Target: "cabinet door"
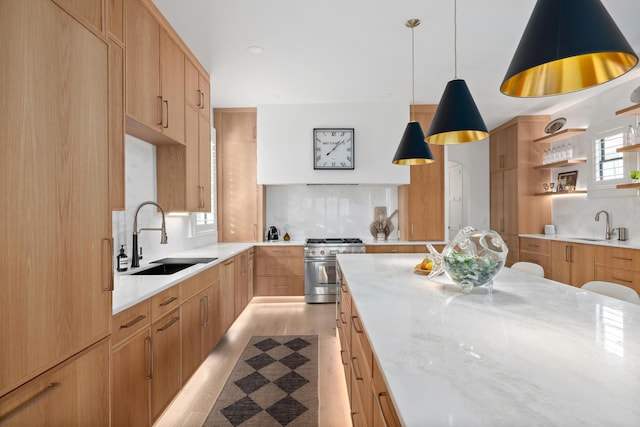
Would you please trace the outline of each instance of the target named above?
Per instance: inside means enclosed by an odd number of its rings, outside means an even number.
[[[257,185],[256,168],[256,129],[257,117],[255,109],[214,109],[214,123],[216,130],[216,148],[218,200],[219,241],[224,242],[236,242],[263,241],[264,210],[263,205],[263,187]]]
[[[246,301],[247,295],[246,283],[247,281],[247,274],[246,270],[247,264],[247,251],[235,256],[235,273],[234,296],[234,318],[237,318],[242,312],[245,306],[244,301]]]
[[[182,352],[181,356],[182,368],[182,383],[184,384],[190,378],[202,361],[202,345],[203,343],[202,336],[206,321],[207,310],[205,295],[203,291],[181,305],[180,309],[181,339]]]
[[[503,208],[504,228],[506,233],[516,235],[518,234],[518,184],[518,169],[510,169],[505,171],[504,170],[503,191]]]
[[[190,60],[185,57],[185,102],[187,106],[197,110],[200,106],[202,96],[199,87],[199,73],[197,69]]]
[[[517,123],[502,129],[497,132],[492,132],[490,138],[490,171],[496,171],[517,168],[518,127]]]
[[[203,206],[202,193],[200,185],[199,166],[199,157],[200,153],[199,148],[199,116],[198,111],[188,107],[185,110],[185,125],[186,129],[185,136],[185,167],[186,181],[185,185],[186,209],[191,212],[196,212],[201,211]]]
[[[235,319],[234,315],[235,311],[235,299],[234,288],[235,276],[234,272],[235,264],[233,259],[232,259],[225,262],[222,266],[220,272],[220,296],[219,303],[220,305],[218,313],[219,313],[220,329],[221,335],[224,335]]]
[[[12,392],[0,398],[0,418],[3,426],[109,426],[109,356],[110,350],[109,339],[107,338],[43,374]]]
[[[572,275],[570,284],[577,287],[581,287],[585,283],[589,281],[595,280],[595,254],[596,246],[587,244],[572,244],[572,256],[571,260],[572,266]]]
[[[254,295],[254,251],[252,248],[249,252],[247,264],[247,301],[245,306],[251,301]]]
[[[203,75],[199,74],[199,89],[202,94],[201,96],[202,98],[201,103],[199,106],[201,116],[208,122],[210,122],[210,113],[211,115],[210,106],[210,82]]]
[[[504,217],[504,173],[500,171],[491,173],[490,178],[490,228],[500,233],[505,233],[506,231]]]
[[[571,258],[571,245],[566,242],[557,241],[551,241],[551,277],[553,280],[568,284],[571,282],[571,266],[570,262]]]
[[[206,318],[203,334],[203,350],[202,359],[204,360],[207,356],[214,349],[221,339],[220,322],[218,317],[220,302],[220,280],[216,280],[210,287],[205,290]]]
[[[160,62],[162,105],[162,133],[173,140],[184,144],[185,134],[185,91],[184,84],[185,80],[184,63],[185,62],[184,55],[179,46],[171,38],[166,31],[160,29]]]
[[[102,35],[103,31],[103,15],[102,0],[53,0],[57,3],[72,15],[97,33]]]
[[[160,90],[160,28],[158,23],[145,7],[137,0],[126,0],[126,115],[149,127],[160,131],[162,124]]]
[[[212,176],[211,163],[212,154],[211,135],[211,127],[209,119],[204,119],[201,113],[198,122],[198,166],[197,170],[199,175],[198,184],[201,194],[201,206],[200,211],[205,212],[212,212],[211,189]]]
[[[124,52],[122,48],[114,42],[110,40],[109,45],[109,137],[110,192],[111,210],[125,210],[125,150],[124,101]]]
[[[181,384],[180,379],[180,319],[178,310],[176,310],[152,325],[152,359],[151,408],[152,420],[155,421],[164,409],[180,389]]]
[[[148,327],[112,352],[113,381],[112,390],[112,426],[150,426],[150,403],[149,399],[151,375],[151,339]]]
[[[107,45],[52,2],[42,1],[2,0],[0,4],[0,40],[12,42],[3,44],[3,58],[0,64],[0,110],[6,114],[0,125],[0,210],[4,219],[0,224],[3,247],[0,265],[0,342],[2,346],[0,361],[0,396],[109,334],[111,313],[111,292],[113,250],[111,243],[111,216],[109,202],[109,178]]]

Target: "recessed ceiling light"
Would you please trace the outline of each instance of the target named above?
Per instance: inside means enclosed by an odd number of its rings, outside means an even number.
[[[264,50],[264,48],[260,46],[250,46],[246,49],[251,53],[255,54],[259,54],[263,52]]]

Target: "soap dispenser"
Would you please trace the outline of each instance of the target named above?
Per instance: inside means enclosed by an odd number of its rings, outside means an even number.
[[[124,245],[121,245],[120,253],[117,257],[117,271],[120,272],[126,271],[128,268],[128,256],[126,255]]]

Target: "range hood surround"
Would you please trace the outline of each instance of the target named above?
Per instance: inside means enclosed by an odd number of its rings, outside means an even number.
[[[409,116],[409,103],[347,103],[336,104],[261,105],[257,110],[257,182],[261,185],[322,184],[382,184],[400,185],[410,183],[409,167],[391,164],[398,141]],[[313,128],[354,128],[354,154],[355,166],[354,170],[313,170]]]

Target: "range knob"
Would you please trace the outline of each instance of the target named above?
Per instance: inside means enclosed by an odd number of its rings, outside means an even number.
[[[320,250],[320,254],[323,255],[325,254],[325,251],[324,250]]]

